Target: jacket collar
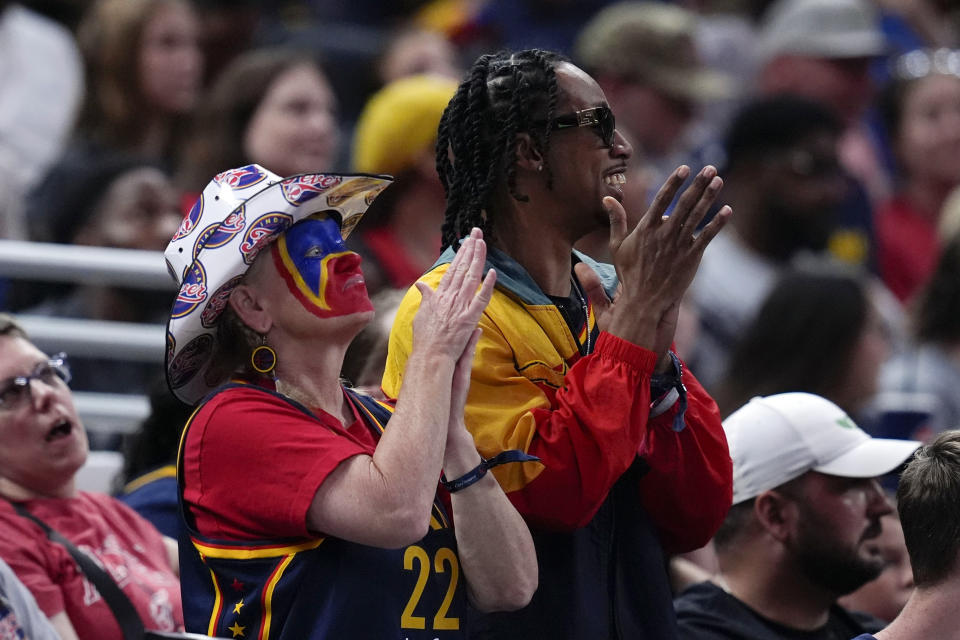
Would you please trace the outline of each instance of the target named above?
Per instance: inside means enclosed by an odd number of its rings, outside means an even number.
[[[494,247],[488,247],[486,269],[493,268],[497,271],[497,287],[507,291],[528,305],[553,305],[552,300],[543,292],[521,264],[502,251]],[[584,262],[598,274],[609,297],[613,297],[618,283],[614,267],[610,264],[597,262],[585,254],[573,250],[574,262]],[[433,268],[452,262],[455,253],[452,247],[447,247],[438,259]]]

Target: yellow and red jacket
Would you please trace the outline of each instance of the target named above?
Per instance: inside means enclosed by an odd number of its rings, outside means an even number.
[[[682,372],[688,400],[681,430],[673,427],[679,404],[652,418],[650,384],[657,358],[655,353],[600,330],[593,353],[583,356],[561,312],[515,260],[491,247],[487,266],[498,270],[497,288],[479,323],[483,331],[474,360],[465,421],[485,459],[507,449],[520,449],[538,457],[541,461],[505,465],[492,470],[509,497],[531,525],[552,530],[573,530],[584,526],[593,518],[616,481],[640,458],[647,469],[637,484],[638,501],[651,517],[666,550],[676,553],[705,545],[722,522],[732,498],[732,465],[718,410],[714,402],[688,370]],[[402,383],[404,366],[412,348],[412,322],[421,298],[413,286],[402,300],[393,327],[382,387],[388,397],[396,398]],[[449,248],[420,280],[435,288],[455,254]],[[609,292],[617,286],[613,268],[577,253],[575,258],[594,267]],[[592,312],[588,314],[590,330],[596,331]]]

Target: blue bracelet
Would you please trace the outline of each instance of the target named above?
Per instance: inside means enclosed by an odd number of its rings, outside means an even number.
[[[450,493],[454,493],[468,487],[481,479],[491,468],[508,463],[517,462],[540,461],[539,457],[531,455],[517,449],[504,451],[489,459],[482,459],[479,465],[458,478],[448,482],[443,475],[440,484]]]

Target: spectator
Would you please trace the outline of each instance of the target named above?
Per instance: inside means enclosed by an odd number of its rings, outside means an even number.
[[[758,64],[757,90],[760,95],[793,94],[816,101],[835,111],[845,124],[839,153],[844,167],[864,185],[875,201],[889,191],[886,173],[882,166],[877,143],[863,121],[864,113],[875,97],[875,89],[870,74],[871,62],[886,51],[886,43],[880,27],[876,9],[869,0],[776,0],[764,12],[756,48]]]
[[[727,202],[738,212],[731,225],[707,250],[690,291],[702,322],[694,359],[700,376],[709,390],[717,384],[728,363],[729,350],[754,317],[761,304],[784,269],[800,254],[824,251],[835,225],[846,188],[838,162],[836,146],[841,125],[831,112],[816,103],[788,96],[759,99],[745,106],[735,118],[726,137],[725,192]]]
[[[137,158],[103,153],[68,171],[64,165],[50,173],[31,208],[31,217],[35,236],[51,242],[89,246],[160,251],[176,230],[182,217],[179,212],[176,192],[167,176],[155,165]],[[170,295],[133,288],[92,284],[77,287],[31,307],[29,313],[59,317],[143,323],[163,321],[169,307]],[[135,363],[103,357],[76,358],[73,364],[74,388],[86,391],[146,393],[152,380],[160,375],[160,363]]]
[[[292,175],[320,170],[334,165],[338,152],[337,102],[325,75],[314,57],[305,51],[280,48],[253,50],[237,57],[223,72],[202,101],[190,141],[181,160],[179,181],[191,205],[202,188],[204,180],[227,167],[237,167],[253,163],[260,164],[281,175]]]
[[[619,202],[632,147],[618,131],[602,90],[587,73],[551,52],[528,50],[480,57],[445,110],[438,133],[437,164],[448,198],[442,238],[447,250],[402,301],[391,336],[382,389],[391,398],[408,391],[414,383],[404,369],[412,364],[413,317],[428,287],[437,287],[472,226],[482,226],[492,245],[488,262],[498,273],[498,286],[480,324],[483,331],[473,369],[465,419],[483,457],[520,447],[542,459],[494,472],[533,530],[541,569],[539,587],[531,605],[516,613],[484,617],[473,628],[480,637],[664,638],[676,633],[663,553],[699,547],[707,541],[729,505],[730,466],[715,404],[670,350],[679,300],[696,269],[702,250],[731,215],[726,207],[695,239],[691,236],[722,184],[713,167],[704,167],[678,201],[673,217],[661,218],[689,171],[685,166],[676,170],[634,228]],[[607,225],[623,290],[610,304],[594,268],[602,274],[611,296],[617,283],[612,269],[572,250],[577,239]]]
[[[922,448],[904,470],[897,493],[898,507],[916,584],[915,592],[897,619],[875,637],[868,635],[860,636],[854,640],[905,640],[954,637],[960,623],[955,596],[959,577],[957,568],[960,522],[957,506],[960,502],[960,431],[943,432],[932,444]]]
[[[852,593],[839,599],[839,604],[847,610],[867,613],[887,623],[891,622],[900,612],[914,592],[914,581],[901,523],[896,513],[881,517],[882,532],[875,542],[885,562],[885,566],[879,577],[865,584]]]
[[[77,491],[74,478],[88,455],[87,439],[68,388],[69,370],[62,355],[49,357],[38,350],[9,316],[0,317],[0,452],[0,525],[5,533],[0,542],[0,555],[24,582],[63,639],[107,640],[124,638],[107,602],[94,590],[65,547],[48,539],[41,527],[16,512],[15,503],[90,554],[118,580],[118,584],[148,628],[166,632],[183,629],[175,543],[162,537],[153,526],[110,496]]]
[[[757,56],[761,66],[758,79],[758,90],[765,95],[784,93],[801,95],[831,107],[848,124],[855,124],[872,100],[874,91],[869,74],[870,61],[884,52],[885,45],[875,11],[867,0],[777,0],[768,7],[763,16],[757,47]]]
[[[880,575],[885,563],[876,541],[882,530],[881,517],[893,512],[875,478],[896,469],[920,444],[914,441],[873,439],[857,427],[847,414],[826,399],[808,393],[787,393],[755,398],[724,421],[734,465],[734,492],[732,508],[714,540],[720,567],[717,583],[705,582],[686,589],[675,602],[682,639],[766,640],[805,637],[811,640],[845,638],[879,628],[877,621],[858,619],[836,604],[837,599]]]
[[[360,116],[355,132],[353,147],[353,167],[358,172],[394,175],[395,183],[372,206],[363,228],[351,238],[351,244],[363,258],[368,290],[375,293],[386,287],[406,288],[433,264],[440,249],[440,227],[444,205],[444,192],[435,167],[436,130],[444,109],[458,87],[455,81],[435,76],[413,76],[391,83],[371,97]]]
[[[194,403],[207,396],[186,427],[179,455],[181,503],[190,537],[181,549],[187,627],[226,637],[322,638],[465,638],[467,594],[480,610],[510,609],[527,604],[536,586],[536,558],[527,528],[496,482],[484,472],[498,461],[481,461],[462,419],[479,318],[492,293],[493,275],[481,286],[485,246],[477,230],[457,264],[457,277],[447,278],[417,319],[418,349],[407,372],[416,383],[397,400],[396,409],[340,385],[339,375],[347,346],[373,315],[355,253],[347,251],[341,234],[350,232],[368,205],[390,181],[378,178],[314,174],[284,179],[254,164],[215,176],[165,253],[173,269],[184,281],[169,323],[168,382],[180,399]],[[447,476],[455,530],[437,493],[441,467]]]
[[[901,434],[929,440],[935,433],[960,426],[960,236],[955,236],[944,248],[931,279],[919,296],[914,314],[913,330],[916,346],[897,354],[884,366],[880,378],[882,407],[888,414],[888,421],[900,420]]]
[[[859,415],[876,393],[879,370],[889,354],[889,345],[883,323],[872,301],[870,284],[863,275],[830,264],[805,267],[787,272],[777,281],[750,324],[745,329],[733,350],[727,371],[715,395],[723,416],[744,405],[753,397],[793,391],[814,393],[830,400],[852,415]],[[823,354],[830,354],[831,366],[825,370],[823,366]]]
[[[199,46],[199,24],[191,4],[185,0],[98,0],[89,10],[78,30],[78,37],[87,67],[86,78],[87,92],[78,127],[80,141],[72,153],[94,154],[104,149],[144,155],[171,165],[184,119],[191,113],[198,99],[203,74],[203,61]]]
[[[937,229],[941,212],[950,193],[960,185],[960,156],[955,152],[960,146],[960,50],[939,49],[935,51],[917,50],[902,56],[895,66],[894,79],[882,94],[881,107],[896,161],[899,179],[894,197],[879,208],[876,215],[879,272],[890,289],[903,303],[909,301],[932,274],[940,251]]]
[[[658,2],[641,2],[627,1],[608,6],[593,17],[579,34],[575,49],[576,58],[601,86],[614,112],[619,115],[618,125],[623,133],[643,153],[637,154],[655,168],[654,183],[659,184],[688,150],[684,136],[695,117],[700,102],[726,97],[732,88],[730,79],[705,67],[698,58],[694,43],[697,21],[696,15],[680,7]]]
[[[876,251],[873,222],[874,205],[890,193],[890,181],[879,136],[867,126],[864,114],[876,95],[869,68],[886,49],[884,36],[879,27],[875,8],[869,0],[776,0],[764,12],[756,48],[758,70],[755,90],[760,96],[793,95],[812,100],[835,112],[842,124],[838,140],[838,155],[847,187],[826,247],[834,257],[851,264],[875,269]]]

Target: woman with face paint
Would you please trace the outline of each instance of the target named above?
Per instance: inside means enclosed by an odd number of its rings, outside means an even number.
[[[409,383],[393,407],[342,386],[338,377],[347,346],[373,315],[357,255],[345,248],[344,238],[389,179],[371,176],[303,175],[283,180],[255,164],[219,174],[206,188],[165,252],[169,268],[181,284],[168,327],[167,374],[172,391],[185,402],[201,402],[183,431],[178,473],[181,503],[187,526],[181,545],[181,577],[187,630],[225,637],[298,638],[465,638],[467,602],[484,611],[522,608],[530,600],[537,583],[536,559],[528,529],[487,469],[497,464],[529,458],[511,450],[492,460],[482,460],[462,420],[479,319],[491,295],[496,275],[483,273],[486,248],[479,229],[472,233],[438,289],[424,289],[424,302],[414,326],[416,348],[404,372]]]

